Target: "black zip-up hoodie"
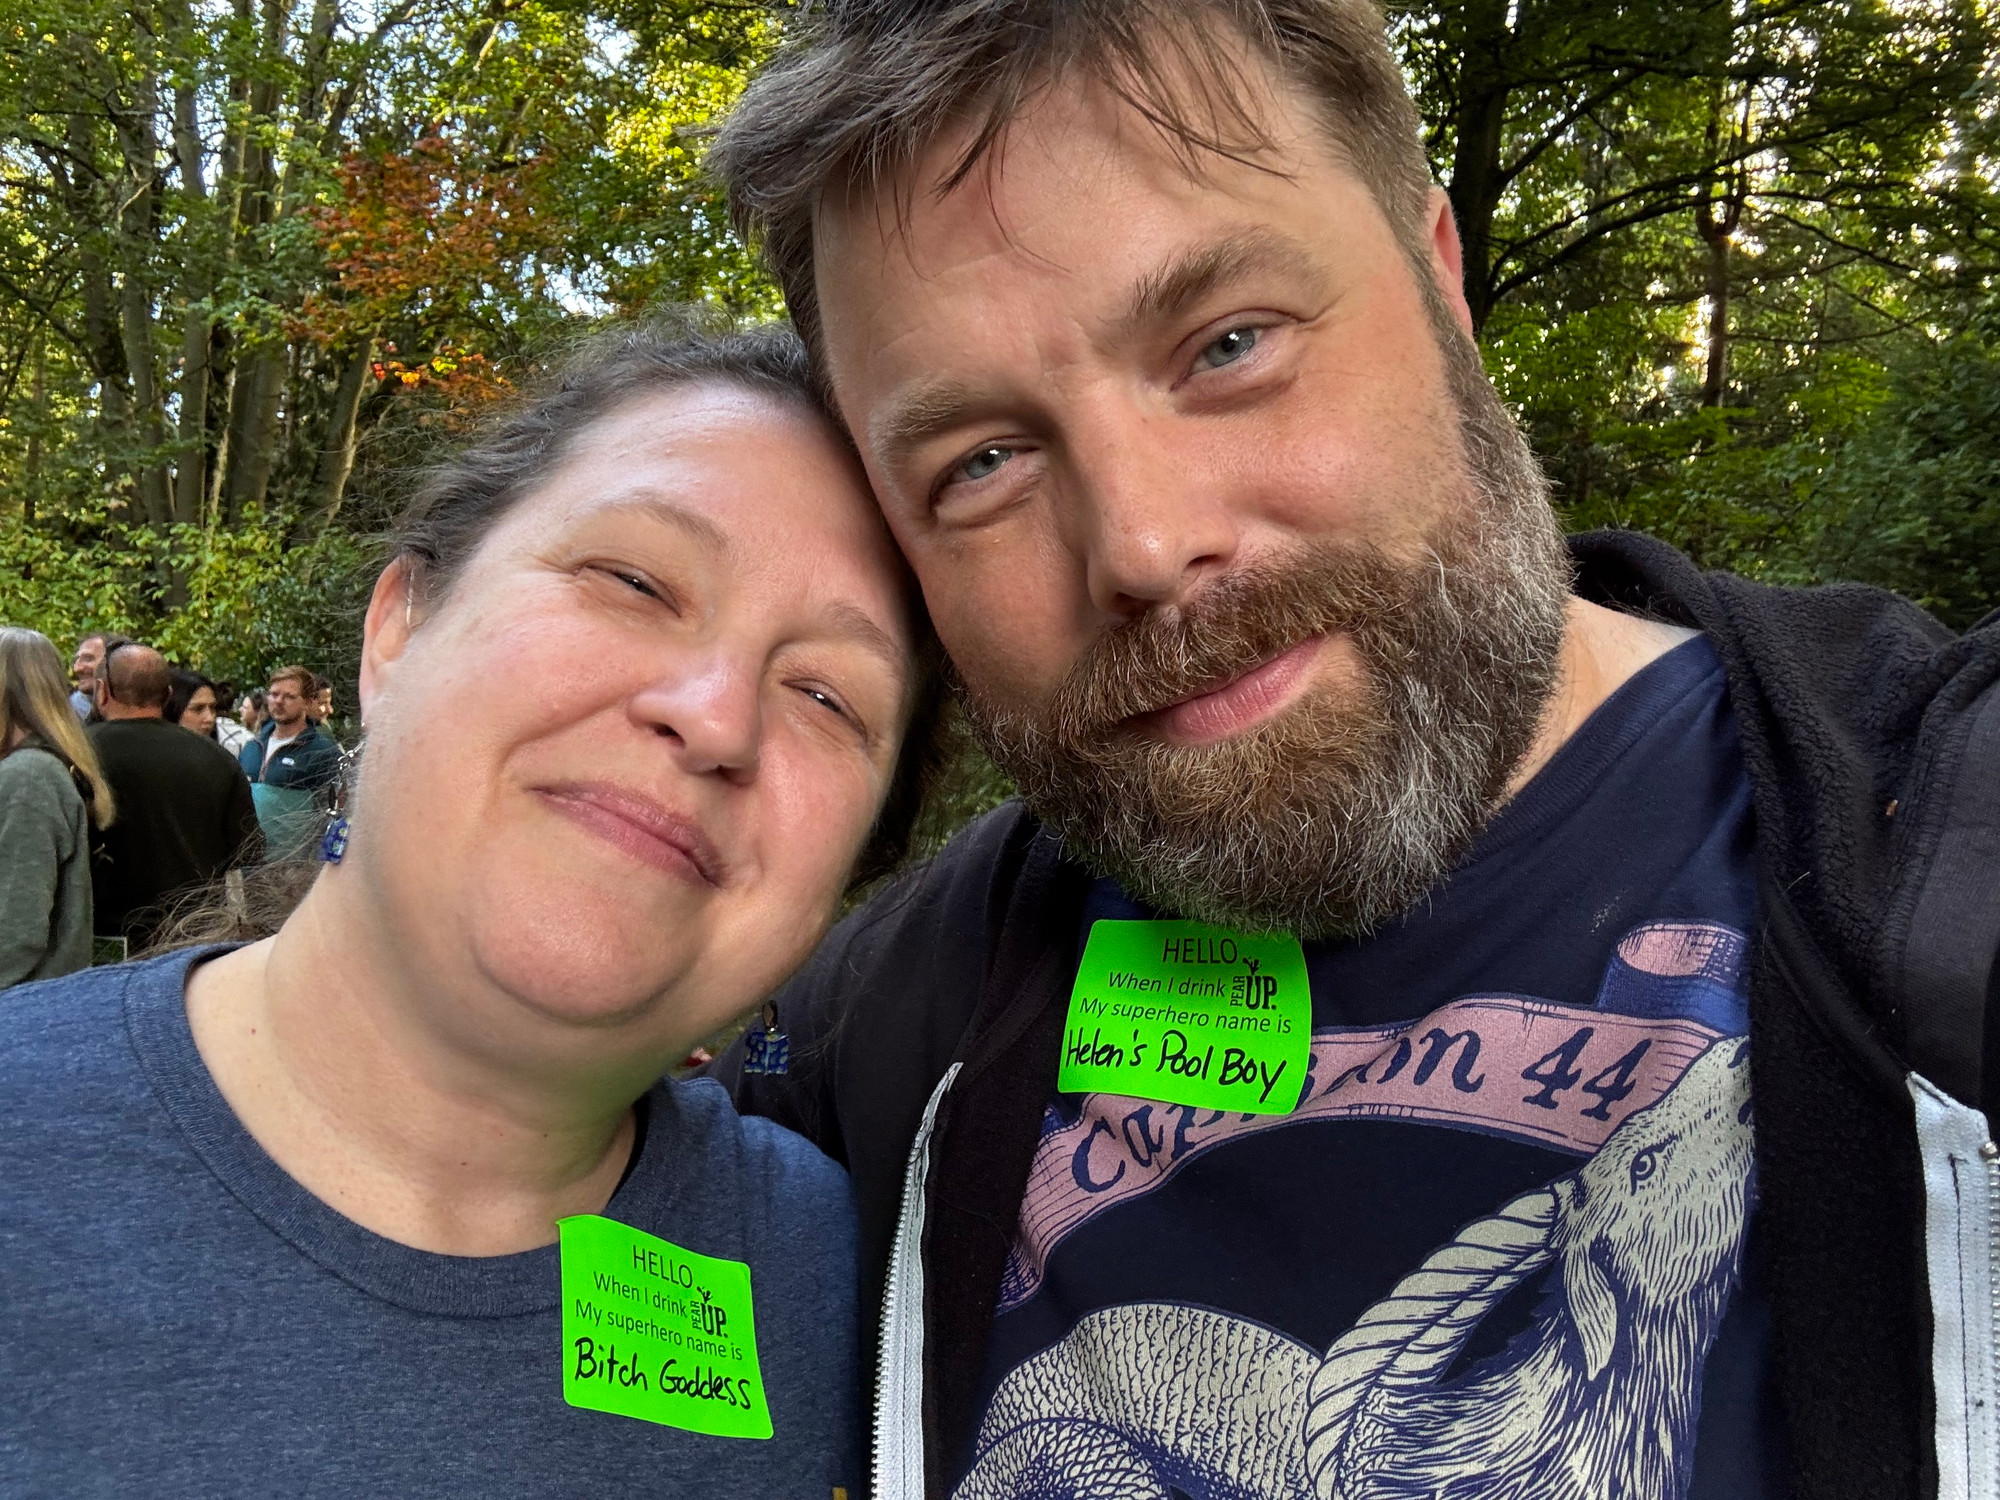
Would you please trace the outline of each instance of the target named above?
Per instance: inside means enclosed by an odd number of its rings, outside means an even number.
[[[1790,591],[1697,570],[1672,548],[1635,533],[1597,533],[1572,540],[1581,597],[1705,631],[1724,665],[1755,800],[1762,924],[1753,946],[1750,1002],[1762,1269],[1775,1304],[1775,1350],[1796,1495],[1814,1500],[1999,1496],[2000,1163],[1988,1128],[2000,1089],[2000,614],[1959,638],[1903,599],[1855,585]],[[788,1075],[742,1076],[740,1046],[715,1065],[740,1105],[802,1131],[849,1167],[860,1208],[866,1317],[881,1320],[876,1433],[877,1499],[943,1493],[948,1465],[971,1435],[988,1331],[1046,1101],[1051,1098],[1088,874],[1016,803],[965,829],[937,858],[841,924],[777,998],[777,1017],[793,1041]]]

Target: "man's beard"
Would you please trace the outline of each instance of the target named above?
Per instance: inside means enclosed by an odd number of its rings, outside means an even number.
[[[1446,321],[1439,329],[1458,420],[1464,476],[1447,443],[1444,467],[1462,493],[1414,563],[1397,562],[1366,541],[1325,541],[1233,571],[1200,589],[1185,606],[1154,609],[1096,640],[1042,707],[1012,712],[968,688],[966,709],[984,746],[1068,849],[1156,910],[1205,922],[1319,938],[1363,934],[1415,904],[1459,862],[1535,740],[1558,673],[1570,579],[1568,557],[1536,462],[1485,377],[1472,343]],[[1271,719],[1219,744],[1172,745],[1125,722],[1230,681],[1315,635],[1346,639],[1357,667],[1349,686],[1311,689]]]

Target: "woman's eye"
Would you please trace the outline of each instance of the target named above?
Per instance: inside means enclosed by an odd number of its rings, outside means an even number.
[[[1014,457],[1014,450],[995,445],[979,449],[961,461],[949,474],[950,479],[974,482],[989,477]]]
[[[663,603],[671,604],[666,594],[648,578],[643,575],[619,567],[606,567],[601,570],[635,594]]]
[[[799,689],[806,697],[819,704],[843,719],[851,719],[844,705],[832,694],[825,689],[809,685],[800,685]]]
[[[1260,330],[1254,327],[1243,327],[1227,331],[1207,345],[1197,357],[1197,363],[1209,369],[1219,368],[1238,361],[1255,347],[1259,340]]]

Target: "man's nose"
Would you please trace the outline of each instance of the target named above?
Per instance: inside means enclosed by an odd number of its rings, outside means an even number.
[[[631,717],[670,745],[681,767],[692,774],[718,773],[731,782],[745,782],[754,776],[758,765],[762,734],[762,708],[758,674],[744,663],[734,662],[719,652],[695,663],[681,663],[678,669],[632,697]]]
[[[1132,616],[1157,605],[1176,602],[1203,580],[1227,567],[1235,557],[1240,537],[1239,520],[1229,509],[1224,478],[1162,442],[1158,429],[1139,412],[1126,410],[1078,428],[1083,437],[1071,449],[1070,544],[1082,559],[1091,603],[1109,615]]]

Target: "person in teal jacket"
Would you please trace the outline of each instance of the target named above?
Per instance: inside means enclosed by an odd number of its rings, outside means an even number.
[[[239,763],[251,784],[259,822],[271,858],[297,857],[308,850],[316,838],[340,773],[342,749],[329,733],[306,716],[316,685],[313,674],[301,666],[284,666],[272,673],[267,692],[267,718],[255,738],[239,752]]]

